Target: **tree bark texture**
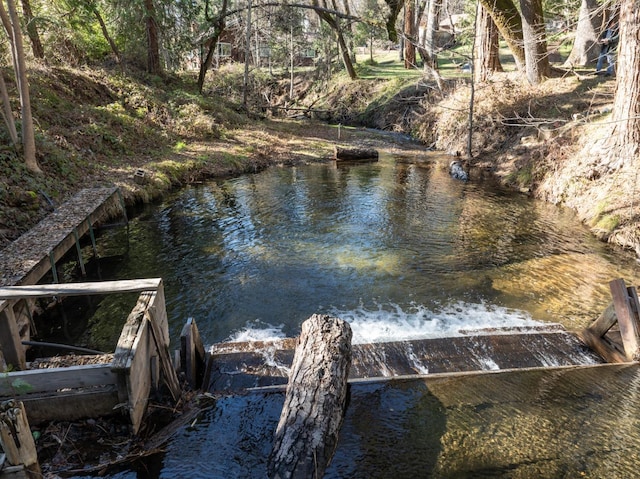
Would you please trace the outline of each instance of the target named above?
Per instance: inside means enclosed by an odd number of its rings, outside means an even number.
[[[508,46],[513,56],[519,71],[524,71],[526,65],[523,44],[522,20],[520,14],[512,0],[480,0],[480,2],[489,12],[495,24]]]
[[[415,9],[414,0],[406,0],[405,3],[404,32],[405,39],[404,46],[404,69],[414,69],[416,66],[416,47],[417,37],[415,27],[415,22],[414,18],[415,14]]]
[[[481,4],[478,4],[476,31],[476,46],[474,60],[475,64],[473,69],[476,81],[486,81],[492,72],[502,71],[502,67],[499,57],[499,45],[498,30],[489,13]]]
[[[620,41],[618,47],[617,78],[613,109],[611,122],[614,126],[611,138],[611,148],[609,152],[609,169],[616,169],[626,164],[632,165],[640,151],[640,28],[640,0],[623,0],[620,13]]]
[[[535,85],[540,83],[549,76],[550,70],[546,38],[546,34],[542,4],[542,0],[520,0],[522,16],[522,21],[527,79],[531,85]]]
[[[338,435],[343,420],[347,397],[347,380],[351,362],[351,328],[345,321],[325,315],[314,315],[302,324],[302,330],[296,348],[280,420],[276,430],[272,451],[269,457],[268,474],[271,479],[297,479],[322,478],[338,443]]]
[[[342,148],[334,145],[334,158],[337,160],[349,161],[366,160],[378,159],[379,153],[376,149],[368,148]]]
[[[582,0],[579,15],[574,42],[571,52],[564,65],[567,67],[576,66],[585,66],[597,60],[600,49],[598,42],[599,32],[602,22],[602,14],[598,4],[597,0]]]
[[[22,0],[23,15],[26,23],[27,34],[31,42],[33,54],[35,58],[42,59],[44,58],[44,49],[40,39],[35,19],[31,7],[30,0]]]
[[[159,38],[159,30],[156,15],[156,10],[153,0],[145,0],[146,21],[147,43],[147,69],[148,73],[158,75],[162,73],[160,61]]]
[[[437,57],[436,32],[439,26],[439,22],[442,5],[442,0],[430,0],[427,12],[426,26],[425,30],[424,47],[424,68],[427,69],[438,70]]]

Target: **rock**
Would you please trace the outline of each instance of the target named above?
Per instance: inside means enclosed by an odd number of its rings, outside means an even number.
[[[458,179],[464,181],[468,181],[469,179],[468,173],[465,171],[461,162],[457,160],[453,160],[450,164],[449,170],[450,174],[453,178]]]

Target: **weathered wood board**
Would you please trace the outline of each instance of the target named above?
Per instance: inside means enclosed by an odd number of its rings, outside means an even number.
[[[389,377],[422,374],[451,373],[488,370],[564,366],[579,364],[599,364],[604,362],[602,358],[588,348],[575,336],[567,331],[554,329],[548,332],[534,330],[526,333],[497,334],[478,334],[465,336],[381,343],[353,345],[353,355],[349,378]],[[234,343],[215,345],[212,349],[208,391],[231,391],[257,387],[286,384],[293,353],[291,341],[278,341],[271,343]]]

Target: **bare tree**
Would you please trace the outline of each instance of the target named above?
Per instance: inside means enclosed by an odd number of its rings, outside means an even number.
[[[584,66],[596,60],[599,52],[598,35],[602,22],[602,11],[599,7],[597,0],[582,0],[578,20],[573,47],[569,56],[565,62],[565,67],[578,66]]]
[[[30,171],[34,173],[42,173],[36,157],[35,135],[30,100],[29,88],[26,71],[26,66],[22,36],[19,20],[14,0],[6,0],[7,6],[7,11],[0,0],[0,13],[5,29],[8,27],[7,33],[10,39],[12,54],[21,104],[21,127],[23,154],[26,167]]]
[[[526,63],[525,60],[522,20],[520,14],[512,0],[480,0],[480,3],[487,9],[498,29],[508,46],[514,58],[518,70],[524,71]]]
[[[616,169],[626,164],[631,165],[636,162],[640,151],[640,40],[637,33],[640,22],[640,0],[622,0],[620,14],[620,40],[618,49],[618,60],[617,79],[612,116],[613,130],[605,163],[609,169]]]
[[[550,67],[547,48],[546,35],[542,5],[542,0],[520,0],[524,45],[526,64],[526,73],[528,81],[533,85],[540,83],[550,75]]]
[[[498,71],[502,71],[502,67],[499,57],[499,45],[498,30],[489,13],[480,3],[478,5],[476,28],[474,59],[474,65],[473,69],[475,81],[486,81],[492,72]]]
[[[44,50],[38,31],[34,16],[31,7],[30,0],[21,0],[23,13],[26,25],[27,34],[31,42],[34,57],[41,59],[44,59]]]

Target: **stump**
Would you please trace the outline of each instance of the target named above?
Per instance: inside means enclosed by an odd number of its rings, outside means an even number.
[[[283,407],[268,464],[268,476],[273,479],[322,478],[337,446],[339,430],[342,424],[347,397],[347,382],[351,359],[351,342],[352,334],[350,326],[342,320],[325,315],[313,315],[302,324],[302,330],[296,348]]]
[[[339,161],[377,161],[379,156],[378,150],[367,148],[353,148],[349,149],[336,146],[334,148],[334,158]]]

